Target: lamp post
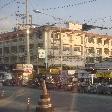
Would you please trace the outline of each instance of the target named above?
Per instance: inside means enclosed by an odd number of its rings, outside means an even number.
[[[63,48],[62,50],[63,45],[61,35],[61,26],[60,28],[60,54],[61,52],[60,57],[60,61],[61,69],[61,73],[62,75],[63,65],[62,67],[63,62],[62,64],[63,58]]]
[[[29,45],[29,26],[27,26],[27,64],[30,64],[30,51],[29,48],[30,50]]]
[[[63,56],[63,52],[62,54],[63,49],[62,46],[63,48],[62,44],[63,44],[61,36],[61,27],[59,27],[59,31],[60,41],[60,65],[61,72],[62,74],[63,65],[62,67]],[[48,68],[48,59],[47,55],[48,51],[47,52],[48,45],[47,41],[48,43],[48,38],[47,37],[49,37],[49,33],[46,38],[45,39],[45,44],[46,50],[45,51],[46,55],[45,59],[46,69]],[[61,19],[51,15],[45,13],[38,10],[33,10],[33,12],[38,13],[40,13],[51,17],[55,19],[61,20]]]
[[[38,10],[33,10],[33,12],[38,13],[43,13]]]
[[[47,58],[48,52],[48,41],[49,33],[46,37],[45,35],[45,67],[47,72],[48,66],[48,56]],[[40,10],[33,10],[33,12],[38,13],[39,13],[43,14],[48,15],[44,13],[39,11]]]
[[[4,42],[6,41],[2,41],[2,62],[4,65]]]

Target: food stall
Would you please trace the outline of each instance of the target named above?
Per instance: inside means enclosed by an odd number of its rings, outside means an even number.
[[[33,65],[31,64],[17,64],[15,69],[13,69],[13,78],[17,86],[18,85],[27,85],[28,81],[33,78]]]

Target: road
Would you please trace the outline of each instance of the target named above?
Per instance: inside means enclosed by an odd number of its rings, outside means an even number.
[[[66,92],[59,91],[61,92],[55,91],[50,91],[51,99],[51,101],[54,107],[55,112],[112,112],[112,96],[94,95],[82,94]],[[27,112],[27,98],[30,97],[31,99],[30,112],[35,112],[36,105],[39,99],[41,92],[40,90],[36,89],[27,88],[23,87],[4,87],[4,89],[6,92],[6,96],[5,98],[1,98],[0,103],[0,112]]]

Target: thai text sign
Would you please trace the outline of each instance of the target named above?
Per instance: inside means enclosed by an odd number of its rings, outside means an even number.
[[[107,73],[109,72],[105,73],[96,73],[96,77],[98,78],[102,77],[103,78],[112,78],[112,73]]]

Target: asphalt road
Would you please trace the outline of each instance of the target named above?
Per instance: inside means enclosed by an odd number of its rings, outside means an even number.
[[[61,92],[55,91],[50,91],[51,99],[51,101],[53,105],[55,112],[112,112],[112,96],[94,95],[82,94],[66,92],[59,91]],[[27,112],[27,99],[28,97],[31,98],[30,112],[35,112],[36,105],[39,100],[39,99],[41,92],[40,90],[36,89],[27,88],[23,87],[4,87],[5,93],[6,91],[6,96],[5,98],[1,98],[0,103],[0,112]]]

